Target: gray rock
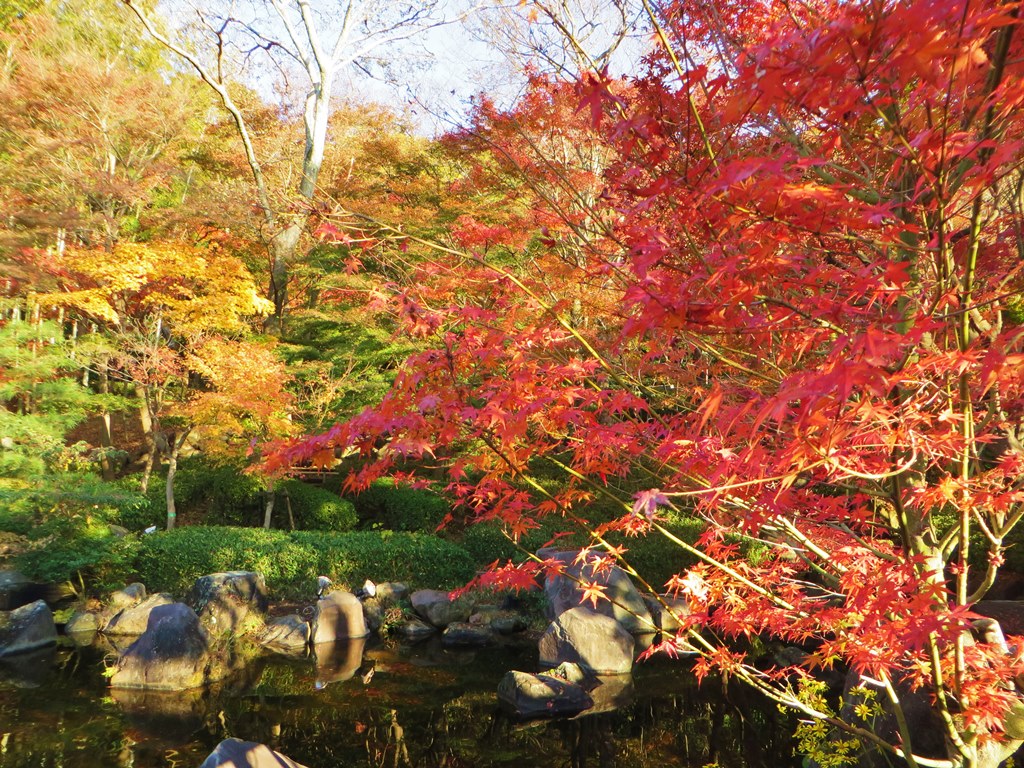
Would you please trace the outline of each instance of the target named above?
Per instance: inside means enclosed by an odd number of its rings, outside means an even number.
[[[293,614],[269,621],[258,636],[257,641],[260,645],[273,651],[288,654],[304,653],[309,643],[311,635],[310,624],[297,615]]]
[[[563,574],[547,576],[544,585],[545,594],[548,599],[548,617],[554,619],[566,611],[582,604],[584,594],[578,581],[595,582],[605,587],[605,599],[599,600],[595,610],[617,620],[629,631],[635,633],[655,632],[656,628],[644,600],[627,574],[615,566],[595,572],[593,563],[596,556],[582,563],[576,563],[580,551],[562,551],[542,548],[537,554],[542,559],[554,559],[564,564]]]
[[[385,582],[376,585],[376,590],[375,597],[397,603],[408,598],[410,593],[409,588],[406,584],[399,582]]]
[[[199,768],[305,768],[302,765],[260,743],[244,741],[234,738],[223,740],[206,759]]]
[[[230,670],[222,654],[212,647],[210,635],[202,627],[198,617],[190,607],[180,602],[156,607],[150,612],[148,628],[124,651],[109,682],[112,688],[144,688],[158,690],[186,690],[200,687],[227,676]]]
[[[634,639],[616,620],[585,607],[576,607],[562,613],[548,628],[539,641],[539,660],[542,666],[554,667],[564,661],[576,663],[589,672],[600,675],[626,674],[632,670]]]
[[[511,611],[503,611],[492,617],[489,624],[492,630],[503,635],[508,635],[524,631],[528,625],[526,618],[519,614]]]
[[[428,622],[434,626],[442,629],[452,623],[459,622],[467,622],[473,610],[472,600],[467,596],[463,596],[453,602],[450,598],[449,593],[436,590],[418,590],[411,595],[411,602],[415,611]]]
[[[397,627],[397,633],[401,636],[408,640],[420,640],[435,634],[438,631],[437,628],[417,618],[413,617],[408,619]]]
[[[106,625],[101,628],[104,633],[115,635],[140,635],[145,632],[149,623],[150,615],[156,608],[176,603],[171,595],[164,593],[158,593],[147,597],[137,604],[122,610],[113,616]]]
[[[462,622],[453,622],[444,629],[442,636],[442,644],[448,647],[457,646],[465,646],[480,647],[492,644],[494,640],[494,636],[488,627],[475,626],[471,624]]]
[[[138,582],[129,585],[122,589],[112,593],[107,600],[107,604],[113,613],[136,605],[146,598],[147,592],[144,584]]]
[[[312,640],[314,644],[333,642],[338,639],[361,638],[369,634],[366,624],[362,606],[359,600],[351,593],[339,590],[331,593],[318,601],[312,621]]]
[[[187,601],[197,613],[204,627],[215,634],[239,635],[262,628],[263,620],[269,601],[267,590],[263,576],[259,573],[243,571],[233,571],[209,574],[198,578],[190,591]]]
[[[550,675],[534,674],[518,671],[510,671],[503,678],[499,684],[497,693],[499,702],[503,709],[516,717],[525,719],[532,718],[576,715],[590,708],[594,704],[591,696],[579,685]]]
[[[75,611],[68,620],[64,626],[64,633],[70,636],[78,634],[95,633],[99,628],[99,621],[96,614],[88,611]]]
[[[52,612],[43,600],[39,600],[28,605],[22,606],[11,611],[0,611],[0,657],[12,656],[56,644],[57,634]]]

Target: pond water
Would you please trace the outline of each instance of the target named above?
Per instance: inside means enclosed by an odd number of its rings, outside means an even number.
[[[772,705],[739,688],[706,681],[699,687],[683,661],[657,660],[637,666],[627,704],[617,710],[565,720],[515,723],[497,711],[495,690],[507,669],[536,670],[536,652],[520,649],[448,650],[433,641],[412,646],[352,641],[322,659],[258,658],[239,676],[213,690],[193,693],[158,694],[108,689],[104,675],[103,651],[95,647],[66,647],[8,660],[0,666],[0,768],[197,768],[222,738],[233,737],[265,743],[310,768],[374,768],[564,767],[662,768],[669,766],[740,768],[784,768],[801,764],[792,751],[792,722]]]

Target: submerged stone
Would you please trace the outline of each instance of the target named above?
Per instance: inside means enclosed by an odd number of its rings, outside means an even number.
[[[503,678],[499,684],[497,693],[499,702],[503,709],[516,717],[526,719],[542,717],[573,716],[590,708],[593,704],[592,698],[583,687],[567,680],[549,675],[528,673],[519,671],[510,671]]]

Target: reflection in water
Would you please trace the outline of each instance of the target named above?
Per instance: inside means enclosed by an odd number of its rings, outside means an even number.
[[[717,764],[723,768],[783,768],[797,765],[788,735],[793,729],[774,708],[738,686],[726,691],[707,680],[699,689],[684,667],[663,661],[639,666],[631,684],[628,678],[603,681],[606,711],[563,721],[516,723],[497,711],[495,690],[507,669],[536,669],[536,654],[496,649],[472,654],[448,652],[439,645],[385,646],[360,639],[321,648],[310,658],[265,657],[255,660],[241,674],[208,691],[174,694],[106,689],[100,652],[95,649],[62,649],[36,665],[31,688],[19,687],[26,681],[0,677],[0,767],[9,768],[92,768],[100,764],[129,768],[196,768],[221,739],[231,736],[263,743],[311,768],[359,767],[390,768],[548,768],[656,768]]]

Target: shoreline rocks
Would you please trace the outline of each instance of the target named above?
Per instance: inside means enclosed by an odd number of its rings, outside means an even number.
[[[202,627],[198,615],[188,606],[181,602],[154,607],[150,614],[148,627],[121,655],[110,681],[112,688],[140,688],[176,691],[202,687],[227,676],[232,671],[228,665],[225,650],[214,647],[209,633]]]
[[[57,644],[57,633],[52,612],[43,600],[38,600],[10,611],[0,611],[0,657],[5,658]]]
[[[629,674],[632,669],[635,642],[633,636],[614,619],[585,607],[579,606],[562,613],[547,629],[538,643],[540,665],[553,668],[563,662],[574,662],[590,673],[600,675]]]

